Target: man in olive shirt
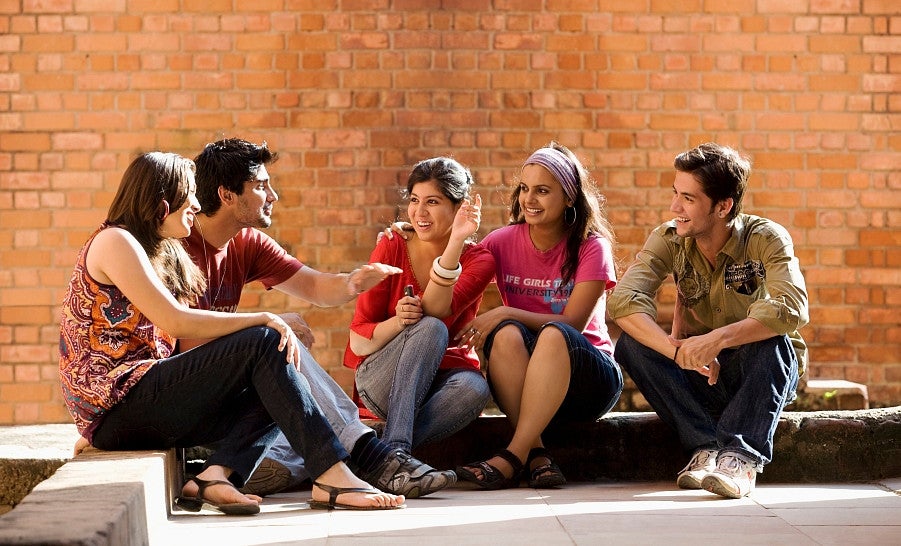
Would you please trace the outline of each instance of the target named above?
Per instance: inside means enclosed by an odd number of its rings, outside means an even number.
[[[794,399],[798,378],[806,366],[806,345],[797,331],[808,322],[808,305],[805,285],[788,231],[771,220],[741,213],[741,203],[750,172],[750,162],[732,149],[710,142],[676,156],[671,211],[676,217],[655,229],[609,298],[607,311],[624,332],[616,343],[615,356],[661,419],[674,428],[691,460],[676,479],[679,488],[704,489],[725,497],[739,498],[752,492],[757,475],[772,458],[774,433],[782,409]],[[671,334],[658,326],[655,294],[667,276],[673,275],[678,293]]]

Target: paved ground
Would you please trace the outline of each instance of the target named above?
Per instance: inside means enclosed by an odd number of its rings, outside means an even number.
[[[672,482],[615,481],[571,484],[558,490],[517,489],[486,493],[461,486],[409,502],[404,510],[373,512],[327,512],[308,509],[309,491],[292,492],[266,498],[261,515],[237,518],[210,512],[191,514],[177,511],[166,520],[167,477],[176,463],[169,453],[139,452],[98,452],[70,461],[41,485],[20,507],[0,518],[0,544],[68,544],[74,536],[110,539],[114,529],[124,537],[136,535],[137,526],[149,521],[148,532],[151,545],[191,544],[242,545],[323,544],[536,544],[637,544],[696,545],[727,542],[730,546],[746,544],[836,544],[901,545],[901,477],[867,484],[846,480],[828,484],[761,483],[749,499],[725,500],[702,491],[679,491]],[[57,466],[70,456],[76,434],[72,425],[48,425],[31,427],[0,427],[0,462],[13,472],[25,461],[56,461]],[[128,544],[129,538],[118,538],[109,544]],[[17,476],[0,474],[0,483]],[[898,451],[885,450],[889,459]]]
[[[755,544],[838,544],[901,545],[901,478],[878,483],[794,484],[760,484],[750,498],[738,500],[723,499],[703,491],[681,491],[672,483],[625,482],[572,484],[557,490],[516,489],[493,492],[456,488],[408,501],[406,509],[380,512],[317,511],[307,508],[308,491],[289,492],[266,498],[261,515],[239,518],[204,512],[193,514],[178,512],[164,524],[150,529],[151,544],[273,545],[278,544],[490,544],[495,546],[509,544],[639,544],[696,545],[704,543]]]

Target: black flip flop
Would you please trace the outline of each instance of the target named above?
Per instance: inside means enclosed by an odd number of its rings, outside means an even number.
[[[329,493],[329,499],[327,502],[310,499],[307,502],[311,509],[320,509],[331,510],[335,509],[346,510],[390,510],[404,508],[405,504],[397,506],[371,506],[361,507],[337,502],[337,497],[342,494],[347,493],[382,493],[378,490],[373,488],[344,488],[336,487],[314,481],[314,486],[318,487]]]
[[[216,504],[204,498],[204,492],[209,487],[217,485],[226,485],[238,490],[231,482],[220,480],[204,480],[194,477],[187,481],[192,481],[198,485],[198,492],[196,496],[192,497],[178,496],[175,501],[176,506],[188,512],[199,512],[205,505],[227,515],[254,515],[260,513],[260,508],[258,504],[237,503],[228,503]]]

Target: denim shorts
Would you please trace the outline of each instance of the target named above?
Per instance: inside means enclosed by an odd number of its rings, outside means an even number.
[[[548,327],[556,327],[565,337],[570,360],[571,374],[567,395],[552,420],[581,421],[594,420],[612,409],[618,400],[623,388],[623,378],[619,367],[610,354],[595,347],[576,329],[566,323],[554,321],[543,324],[536,333],[523,324],[514,320],[507,320],[500,323],[486,339],[483,349],[486,359],[490,358],[491,350],[495,333],[501,328],[511,324],[520,330],[527,351],[532,354],[541,331]],[[491,373],[489,365],[488,374],[490,384]]]

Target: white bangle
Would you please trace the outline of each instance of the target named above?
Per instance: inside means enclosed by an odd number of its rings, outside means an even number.
[[[435,258],[432,268],[434,272],[440,277],[450,280],[456,280],[461,275],[462,271],[462,264],[458,262],[457,267],[453,270],[449,270],[445,268],[440,265],[440,261],[441,255]]]

